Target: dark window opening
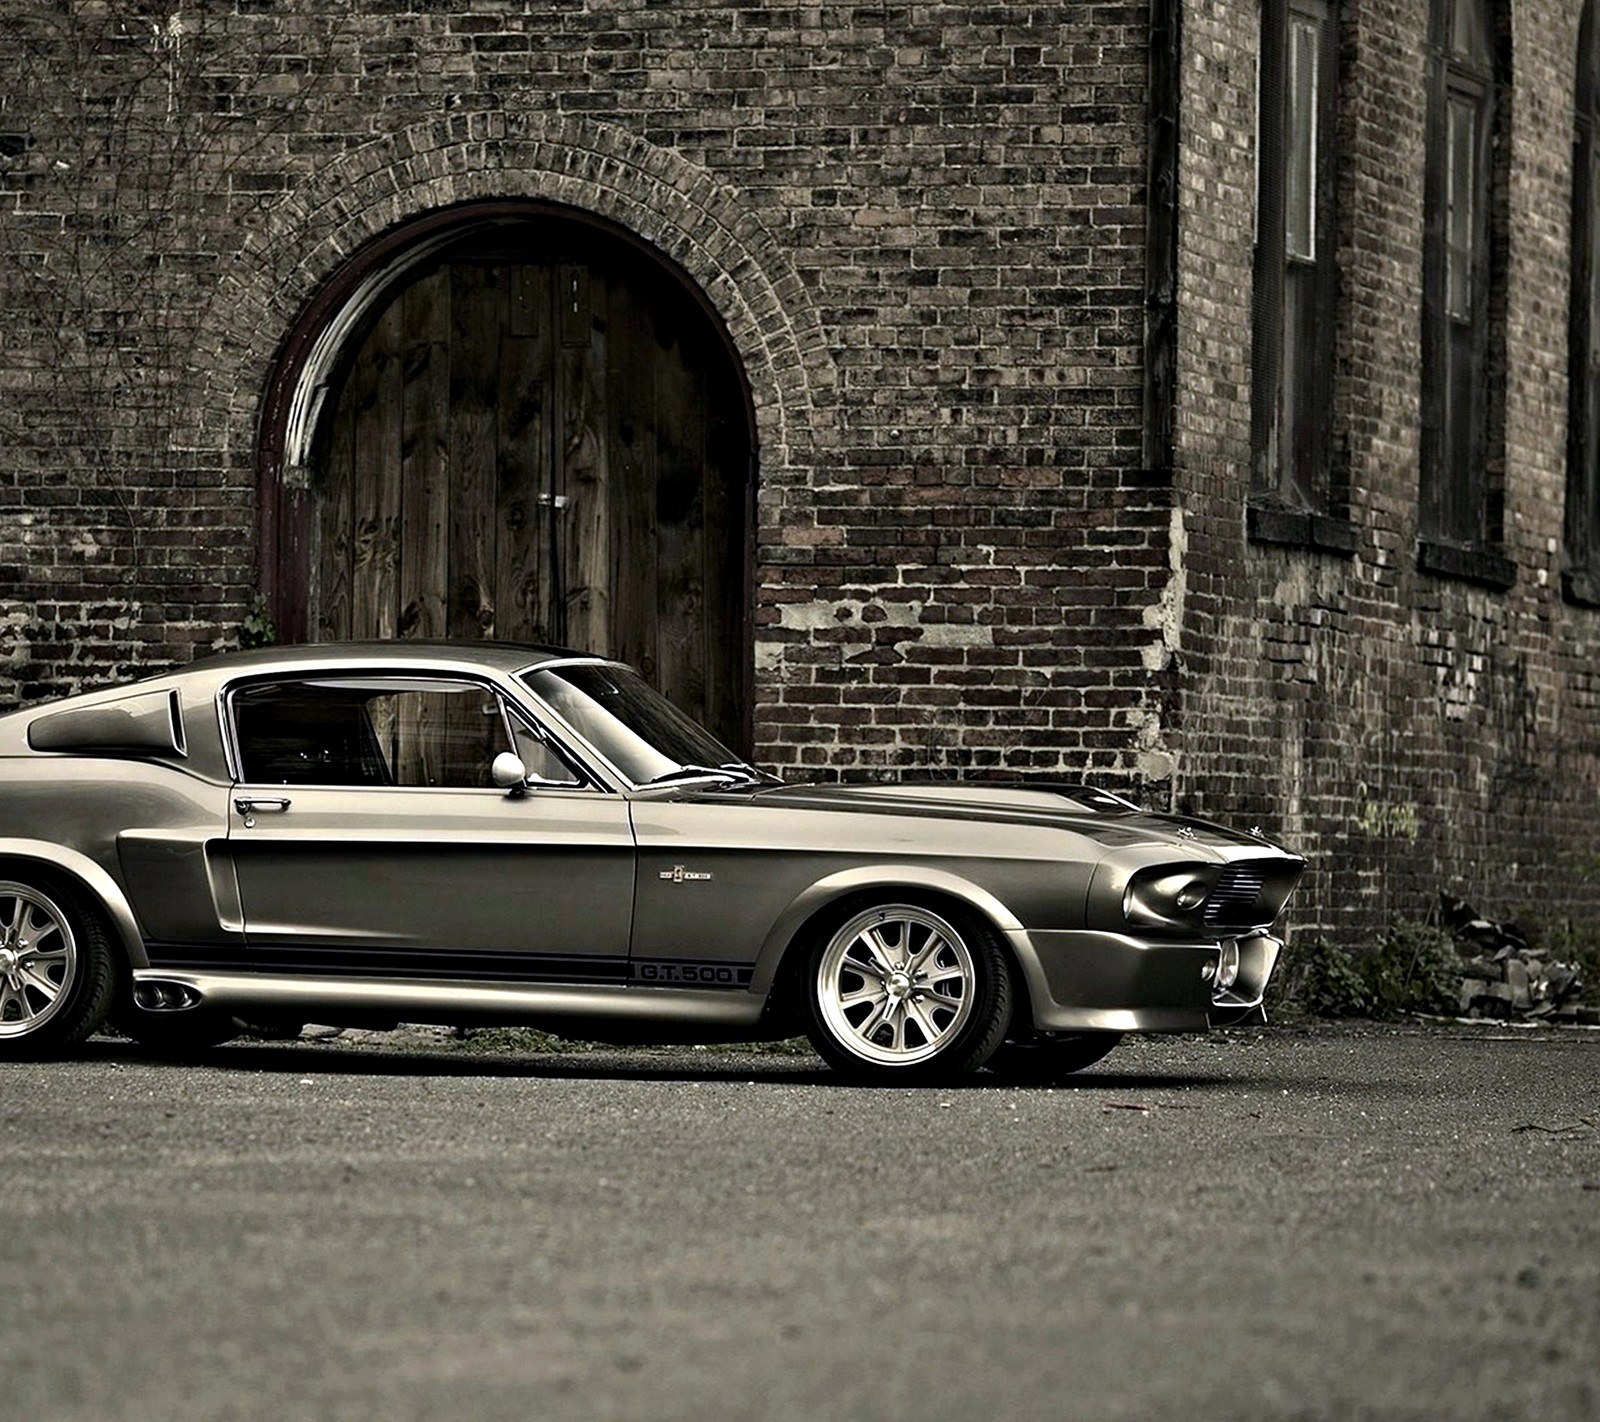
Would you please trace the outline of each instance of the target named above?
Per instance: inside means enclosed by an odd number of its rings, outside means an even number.
[[[1331,0],[1263,0],[1259,82],[1257,229],[1253,294],[1251,535],[1261,540],[1303,543],[1341,552],[1354,551],[1354,529],[1348,524],[1347,491],[1335,467],[1333,431],[1337,317],[1336,220],[1338,47],[1337,16]]]
[[[1506,206],[1506,103],[1497,15],[1486,0],[1435,0],[1425,198],[1419,563],[1427,571],[1503,587],[1515,580],[1515,567],[1503,552],[1504,458],[1503,445]]]
[[[1569,601],[1600,607],[1600,212],[1600,29],[1597,25],[1595,0],[1590,0],[1584,11],[1580,32],[1575,103],[1569,411],[1568,479],[1565,517],[1566,561],[1562,585]]]

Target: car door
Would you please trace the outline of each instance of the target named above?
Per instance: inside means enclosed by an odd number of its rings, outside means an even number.
[[[491,685],[461,678],[402,676],[302,676],[236,687],[225,700],[240,774],[231,798],[228,844],[240,896],[248,956],[258,968],[413,976],[594,979],[624,976],[628,947],[635,857],[626,801],[598,786],[531,733]],[[493,786],[489,767],[497,753],[545,756],[538,787],[509,791]]]
[[[758,955],[773,925],[806,888],[830,871],[852,865],[847,827],[832,821],[823,827],[815,814],[771,806],[758,797],[684,792],[679,797],[636,800],[633,817],[639,852],[633,949],[636,982],[749,987]]]

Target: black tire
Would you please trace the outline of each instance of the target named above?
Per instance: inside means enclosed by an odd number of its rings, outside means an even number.
[[[0,874],[0,1058],[24,1058],[57,1054],[84,1041],[103,1024],[115,997],[120,963],[98,910],[82,891],[32,875]]]
[[[231,1015],[201,1007],[177,1012],[153,1013],[144,1011],[128,1000],[119,1000],[110,1016],[110,1026],[151,1052],[160,1056],[185,1057],[219,1045],[240,1035],[241,1025]]]
[[[1115,1031],[1037,1035],[1003,1044],[988,1063],[989,1069],[1015,1082],[1044,1083],[1057,1080],[1082,1070],[1102,1060],[1121,1042],[1123,1034]]]
[[[858,909],[820,936],[805,958],[802,982],[807,1034],[816,1050],[832,1067],[858,1080],[906,1083],[940,1080],[978,1069],[1000,1045],[1010,1024],[1014,988],[1008,962],[994,930],[979,915],[888,900]]]

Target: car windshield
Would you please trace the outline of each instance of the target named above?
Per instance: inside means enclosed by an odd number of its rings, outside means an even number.
[[[626,667],[611,664],[583,663],[536,669],[521,674],[522,682],[636,786],[706,775],[717,779],[742,780],[766,779]]]

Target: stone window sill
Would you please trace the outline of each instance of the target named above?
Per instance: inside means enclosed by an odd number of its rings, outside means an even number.
[[[1564,600],[1571,604],[1592,608],[1600,608],[1600,568],[1589,566],[1566,569],[1562,575],[1562,588]]]
[[[1440,576],[1478,584],[1504,591],[1512,588],[1517,578],[1517,565],[1504,554],[1480,547],[1471,547],[1425,539],[1419,539],[1417,561],[1420,570]]]
[[[1345,556],[1354,555],[1358,545],[1357,526],[1347,518],[1259,503],[1249,503],[1247,507],[1247,529],[1250,539],[1255,542],[1302,547]]]

